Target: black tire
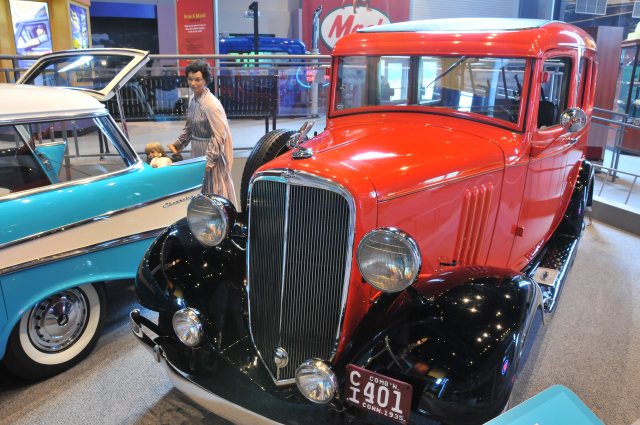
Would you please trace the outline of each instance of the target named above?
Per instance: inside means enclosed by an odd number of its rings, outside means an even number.
[[[106,315],[106,292],[103,283],[95,283],[60,291],[41,301],[23,315],[10,334],[3,362],[12,373],[26,379],[39,380],[52,376],[72,367],[85,358],[95,346],[104,326]],[[65,314],[58,315],[63,304]]]
[[[240,205],[243,211],[247,211],[248,199],[248,189],[251,178],[257,169],[263,165],[290,150],[285,144],[296,131],[291,129],[277,129],[266,134],[258,141],[249,155],[242,174],[240,195],[241,199]]]

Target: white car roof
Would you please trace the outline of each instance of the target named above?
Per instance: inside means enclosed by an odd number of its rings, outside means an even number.
[[[27,120],[43,118],[58,119],[80,115],[109,114],[104,105],[90,95],[80,92],[63,88],[43,87],[30,85],[0,84],[0,123],[17,120]]]

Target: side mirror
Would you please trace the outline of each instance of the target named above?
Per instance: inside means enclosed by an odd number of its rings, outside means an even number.
[[[556,140],[566,132],[569,133],[575,133],[584,129],[587,124],[588,118],[586,113],[580,108],[576,107],[566,109],[561,115],[560,122],[563,131],[551,142],[539,143],[533,143],[531,147],[530,156],[535,157],[540,155],[553,145]],[[568,140],[572,143],[576,143],[580,137]]]
[[[580,108],[574,107],[566,110],[561,114],[561,125],[564,130],[570,133],[575,133],[581,131],[586,126],[587,122],[587,114]]]

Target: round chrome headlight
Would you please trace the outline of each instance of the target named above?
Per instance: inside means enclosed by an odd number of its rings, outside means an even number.
[[[390,228],[384,228],[371,231],[365,235],[358,246],[357,255],[357,263],[360,271],[365,280],[375,288],[383,292],[390,293],[401,291],[416,282],[421,266],[421,255],[417,244],[409,235],[396,229]]]
[[[338,383],[336,375],[327,364],[320,359],[314,358],[302,363],[297,369],[295,378],[297,386],[300,391],[306,398],[315,403],[322,404],[329,403],[333,398],[338,388]]]
[[[197,310],[190,308],[185,308],[175,312],[172,321],[174,330],[179,339],[186,345],[193,347],[197,346],[201,341],[203,332],[202,329],[202,325],[199,312]]]
[[[229,230],[229,218],[224,205],[215,196],[201,194],[190,201],[187,211],[187,219],[189,228],[196,238],[205,246],[215,246],[221,243],[228,234]]]

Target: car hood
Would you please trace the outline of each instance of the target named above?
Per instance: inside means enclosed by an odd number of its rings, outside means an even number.
[[[369,122],[365,127],[360,123],[349,126],[332,127],[305,143],[304,146],[314,149],[315,168],[321,167],[321,162],[351,169],[366,177],[373,184],[379,202],[406,195],[475,175],[504,168],[505,161],[503,151],[497,143],[479,136],[450,128],[440,123]],[[288,167],[296,168],[307,160],[290,160]],[[339,171],[334,169],[328,172],[334,174]]]

